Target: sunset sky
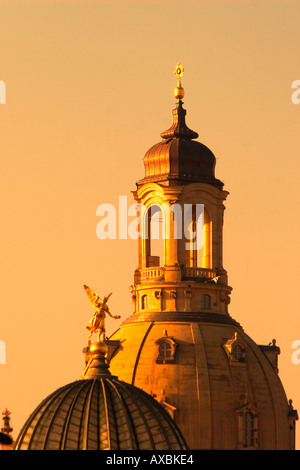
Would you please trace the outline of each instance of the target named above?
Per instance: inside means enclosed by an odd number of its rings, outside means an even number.
[[[233,288],[229,312],[257,344],[268,344],[274,337],[280,349],[279,373],[289,399],[300,413],[300,365],[292,362],[292,343],[300,338],[300,189],[300,105],[292,102],[292,83],[300,78],[300,0],[17,0],[0,0],[0,79],[6,84],[6,104],[0,104],[1,134],[1,166],[0,177],[1,233],[0,340],[6,344],[6,364],[0,364],[0,413],[6,406],[10,412],[14,438],[31,412],[52,391],[80,377],[84,367],[83,349],[87,342],[86,324],[93,312],[83,288],[84,283],[102,295],[114,292],[109,301],[112,314],[121,316],[121,320],[107,320],[107,331],[110,335],[132,312],[129,287],[137,264],[137,242],[131,239],[101,240],[96,236],[97,208],[102,203],[114,204],[118,210],[119,196],[128,196],[128,206],[134,202],[131,193],[144,173],[143,156],[150,147],[161,140],[160,133],[170,127],[175,100],[173,92],[176,85],[175,66],[180,61],[185,70],[182,82],[185,92],[184,104],[188,126],[199,134],[199,140],[210,148],[217,158],[216,175],[230,194],[227,199],[224,223],[224,265]],[[298,428],[297,446],[300,450],[300,432]]]

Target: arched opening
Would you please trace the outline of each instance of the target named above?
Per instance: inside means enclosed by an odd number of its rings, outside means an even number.
[[[164,265],[164,260],[165,256],[164,251],[164,227],[163,225],[164,221],[163,212],[161,208],[157,205],[152,205],[147,212],[145,221],[146,225],[147,248],[147,262],[146,260],[147,267],[158,267]]]
[[[185,243],[186,257],[186,267],[197,268],[195,267],[211,269],[212,260],[211,251],[211,220],[208,212],[203,204],[187,205],[186,204],[184,212]]]
[[[212,258],[211,253],[211,220],[207,210],[205,208],[204,210],[204,214],[203,235],[203,241],[201,257],[201,267],[209,269],[211,269],[212,261],[211,263]]]

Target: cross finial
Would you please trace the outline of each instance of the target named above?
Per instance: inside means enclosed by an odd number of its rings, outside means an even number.
[[[181,63],[178,63],[175,69],[175,70],[174,74],[175,73],[178,79],[178,81],[180,81],[180,77],[182,77],[184,72],[184,69]]]
[[[178,63],[175,69],[175,72],[174,72],[177,77],[178,81],[177,86],[175,89],[174,93],[176,98],[181,102],[181,101],[184,96],[184,90],[181,85],[181,78],[183,75],[184,69],[181,63]]]

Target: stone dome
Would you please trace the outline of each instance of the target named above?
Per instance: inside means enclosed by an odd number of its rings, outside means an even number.
[[[46,398],[42,402],[33,412],[23,427],[17,439],[15,450],[173,450],[188,449],[178,428],[163,407],[151,396],[134,386],[121,381],[109,373],[107,364],[101,356],[103,348],[94,348],[92,357],[81,379],[68,384],[55,391]]]
[[[190,449],[220,449],[227,450],[247,448],[260,449],[289,449],[295,411],[290,406],[278,374],[277,358],[280,351],[275,343],[267,346],[259,346],[246,334],[241,326],[228,315],[196,312],[162,312],[139,315],[131,315],[109,339],[121,343],[123,348],[116,349],[110,361],[110,370],[121,378],[134,384],[147,392],[151,391],[159,396],[163,390],[163,403],[173,412],[173,418],[180,429]],[[245,429],[245,421],[252,420],[252,431]]]
[[[223,183],[215,178],[215,171],[216,159],[212,151],[203,144],[192,139],[198,138],[198,134],[188,128],[185,122],[186,111],[183,108],[180,100],[173,112],[173,124],[170,129],[161,133],[162,141],[152,146],[146,153],[144,157],[145,177],[137,185],[144,184],[148,182],[154,182],[169,185],[180,185],[195,182],[204,182],[222,188]]]

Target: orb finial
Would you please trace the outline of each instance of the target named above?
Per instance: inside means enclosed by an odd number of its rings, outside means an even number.
[[[183,75],[184,69],[181,63],[178,63],[175,69],[175,75],[177,76],[178,82],[174,92],[176,99],[178,99],[179,102],[183,99],[184,95],[184,90],[182,87],[181,82],[181,78]]]
[[[97,341],[93,343],[92,343],[89,348],[89,352],[93,355],[96,355],[106,357],[108,352],[108,348],[106,344],[102,341]]]

